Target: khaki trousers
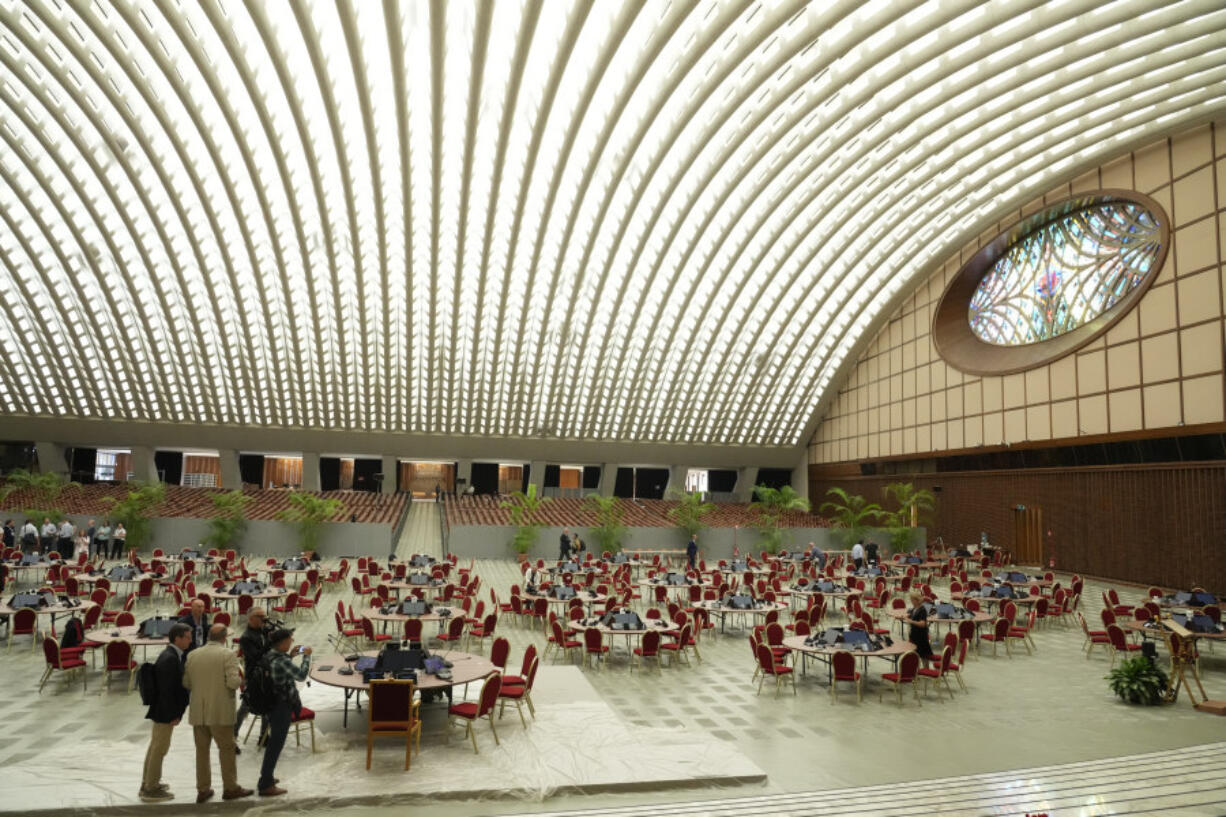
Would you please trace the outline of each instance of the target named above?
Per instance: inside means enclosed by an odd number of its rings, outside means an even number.
[[[230,791],[239,788],[237,777],[235,743],[232,725],[194,725],[193,730],[196,749],[196,767],[197,789],[202,792],[211,788],[211,768],[210,745],[212,741],[217,743],[224,791]]]
[[[142,790],[151,790],[161,782],[163,760],[170,747],[174,728],[174,724],[153,722],[152,727],[151,738],[145,759],[142,783]]]

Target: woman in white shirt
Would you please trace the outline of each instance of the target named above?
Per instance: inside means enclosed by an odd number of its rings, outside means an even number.
[[[121,522],[117,524],[112,536],[110,558],[114,559],[123,557],[126,543],[126,530]]]

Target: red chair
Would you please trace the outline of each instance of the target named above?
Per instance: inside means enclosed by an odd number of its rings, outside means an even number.
[[[954,643],[950,643],[950,638],[954,634],[947,634],[946,645],[950,647],[956,660],[951,660],[947,666],[948,671],[953,674],[964,692],[968,692],[962,676],[961,669],[965,664],[966,656],[969,642],[961,639],[955,636],[953,638]]]
[[[609,646],[603,643],[603,632],[595,627],[589,627],[584,632],[584,665],[589,666],[594,655],[598,670],[600,667],[600,659],[609,652]]]
[[[778,697],[782,683],[785,679],[792,684],[794,696],[796,692],[794,677],[794,668],[783,664],[776,663],[769,646],[765,644],[759,643],[756,648],[756,653],[758,664],[758,670],[761,675],[759,682],[757,695],[760,695],[762,686],[767,676],[774,676],[776,683],[776,697]]]
[[[678,660],[684,657],[685,663],[689,664],[688,650],[694,647],[692,623],[686,622],[676,632],[665,633],[674,640],[661,644],[660,649],[669,654],[675,655],[676,659],[670,657],[670,667]],[[783,658],[775,657],[775,649],[767,645],[772,652],[773,660],[780,665],[784,663]]]
[[[254,598],[252,594],[244,593],[239,595],[237,602],[237,613],[240,618],[245,618],[254,605]]]
[[[1111,665],[1113,668],[1117,658],[1122,652],[1126,658],[1129,653],[1141,650],[1141,645],[1128,642],[1125,634],[1122,628],[1115,624],[1112,624],[1107,627],[1107,632],[1112,652],[1112,661]]]
[[[291,712],[291,719],[290,723],[294,730],[296,746],[301,746],[301,729],[303,724],[307,724],[310,728],[311,748],[312,755],[316,752],[314,723],[315,719],[315,712],[307,707],[301,706],[297,713]]]
[[[410,769],[413,739],[416,734],[419,754],[420,746],[421,723],[418,713],[420,702],[414,700],[414,682],[405,680],[379,680],[371,681],[369,688],[366,770],[370,770],[375,737],[405,737],[405,770]]]
[[[317,589],[313,598],[307,598],[305,593],[299,593],[296,602],[297,609],[309,609],[315,617],[318,618],[318,609],[320,598],[323,592],[322,587]]]
[[[993,624],[993,630],[989,633],[985,633],[980,636],[982,640],[988,641],[993,644],[993,657],[997,656],[997,645],[1003,642],[1006,646],[1007,654],[1011,659],[1011,648],[1009,645],[1009,637],[1010,623],[1008,619],[1002,617],[996,619]]]
[[[371,594],[375,592],[375,588],[369,587],[368,584],[364,584],[357,576],[353,576],[351,582],[351,584],[354,595],[361,596]],[[367,578],[365,575],[363,578]]]
[[[882,673],[882,680],[893,685],[898,704],[902,704],[902,685],[911,684],[915,693],[915,698],[917,705],[921,705],[915,683],[920,663],[919,655],[914,651],[909,651],[902,656],[898,665],[898,671]],[[879,700],[883,698],[883,693],[879,693]]]
[[[647,659],[656,659],[657,667],[662,670],[662,662],[660,656],[661,632],[657,629],[652,629],[645,632],[641,639],[641,646],[633,648],[633,659],[631,665],[632,671],[636,663],[640,665]]]
[[[496,629],[498,617],[496,613],[491,613],[484,617],[483,621],[476,625],[469,627],[466,642],[470,647],[474,637],[478,644],[482,644],[484,639],[493,637]]]
[[[1131,616],[1134,608],[1132,606],[1121,604],[1119,598],[1117,591],[1113,589],[1109,589],[1103,593],[1104,607],[1111,609],[1116,616],[1126,617]]]
[[[360,627],[354,628],[348,628],[344,626],[340,613],[334,613],[337,632],[341,639],[341,644],[347,644],[349,649],[357,650],[357,644],[355,639],[362,637],[365,631]]]
[[[857,703],[862,701],[861,675],[855,668],[855,657],[850,651],[838,651],[833,654],[832,658],[831,705],[837,701],[837,684],[841,681],[854,683],[857,694]]]
[[[462,616],[454,616],[449,619],[447,632],[437,634],[434,638],[447,644],[452,647],[458,646],[464,638],[465,620]]]
[[[1037,611],[1031,610],[1025,617],[1026,624],[1020,625],[1014,625],[1010,627],[1008,635],[1010,639],[1021,640],[1026,650],[1028,655],[1031,654],[1031,648],[1035,646],[1031,637],[1031,633],[1036,624],[1037,618]]]
[[[1083,644],[1083,649],[1086,653],[1087,661],[1095,645],[1101,645],[1106,649],[1110,648],[1111,642],[1106,630],[1090,630],[1084,616],[1078,611],[1076,616],[1080,623],[1085,637]]]
[[[551,651],[558,652],[568,656],[573,651],[581,651],[583,648],[583,644],[577,640],[568,638],[560,622],[556,620],[550,624],[553,634],[550,638],[544,657],[547,657]]]
[[[521,675],[503,675],[502,684],[504,687],[509,686],[524,686],[527,682],[527,675],[533,659],[537,658],[537,650],[535,644],[529,644],[525,651],[521,665]]]
[[[11,652],[13,635],[31,635],[31,647],[32,653],[37,637],[37,615],[33,609],[27,608],[22,608],[15,611],[11,616],[8,643],[8,651]]]
[[[496,671],[487,677],[481,689],[477,702],[466,702],[450,706],[448,712],[452,725],[461,720],[465,722],[466,736],[471,739],[475,754],[479,752],[473,726],[478,719],[488,717],[496,745],[500,743],[497,735],[493,716],[493,712],[501,691],[501,674]]]
[[[284,615],[287,617],[290,615],[296,615],[296,611],[299,597],[297,593],[290,591],[287,595],[283,604],[279,605],[274,605],[272,609],[276,612]]]
[[[136,593],[137,599],[147,599],[152,606],[154,583],[153,578],[144,578],[139,581]]]
[[[411,643],[422,641],[423,633],[423,623],[421,619],[417,618],[410,618],[405,621],[405,640]]]
[[[392,640],[394,636],[384,633],[376,633],[374,629],[372,619],[364,618],[361,626],[363,635],[367,642],[377,647],[380,643]]]
[[[943,682],[952,699],[955,697],[947,676],[953,656],[953,648],[947,643],[942,650],[935,667],[926,667],[918,670],[918,676],[925,678],[925,696],[930,685],[936,682]]]
[[[118,628],[131,627],[136,626],[135,614],[130,611],[126,610],[120,612],[117,616],[114,622],[114,626]]]
[[[112,672],[126,671],[129,675],[127,690],[130,694],[134,681],[138,665],[136,661],[132,659],[132,646],[129,642],[122,640],[115,640],[107,643],[105,647],[105,664],[104,668],[105,686],[108,691]]]
[[[43,641],[44,655],[46,663],[46,668],[39,684],[38,690],[40,694],[48,680],[54,672],[61,672],[70,680],[79,670],[83,683],[83,689],[87,691],[87,682],[85,670],[86,662],[79,657],[73,657],[61,656],[59,646],[54,638],[46,637]]]
[[[509,658],[510,642],[504,637],[498,637],[492,642],[490,653],[490,662],[505,674],[507,662]],[[504,686],[506,685],[505,676],[504,674]]]
[[[528,702],[530,714],[535,718],[534,709],[531,703],[530,696],[538,666],[539,660],[534,657],[525,675],[526,683],[521,685],[510,685],[504,681],[500,686],[498,697],[500,701],[499,715],[500,719],[504,714],[506,702],[509,700],[515,704],[522,723],[526,729],[527,724],[523,714],[523,703]]]

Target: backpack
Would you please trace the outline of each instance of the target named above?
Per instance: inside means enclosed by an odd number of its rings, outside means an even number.
[[[276,694],[267,653],[257,660],[248,662],[247,673],[242,698],[249,711],[260,716],[267,715],[276,702]]]
[[[84,632],[81,620],[73,615],[65,625],[60,646],[62,650],[79,646],[84,642]]]
[[[155,665],[151,662],[146,661],[139,667],[137,675],[137,684],[142,704],[148,706],[154,706],[158,699],[157,679]]]

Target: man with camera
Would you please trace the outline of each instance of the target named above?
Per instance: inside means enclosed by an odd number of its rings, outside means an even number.
[[[285,743],[292,717],[300,712],[302,707],[296,683],[307,679],[309,673],[312,648],[300,646],[291,653],[293,646],[293,630],[281,628],[274,631],[269,638],[270,648],[265,659],[268,663],[272,682],[273,701],[266,717],[269,729],[258,787],[260,796],[275,796],[285,794],[287,790],[279,787],[274,776],[276,764]],[[303,661],[295,665],[290,655],[300,655]]]
[[[250,677],[254,666],[261,661],[269,649],[269,637],[275,628],[268,622],[266,608],[254,607],[249,610],[247,620],[248,626],[239,639],[239,650],[243,665],[245,677]],[[244,697],[237,712],[234,733],[237,740],[242,725],[250,711],[248,704]],[[264,739],[267,721],[261,731],[260,741]],[[236,745],[236,754],[241,754],[241,750]]]

